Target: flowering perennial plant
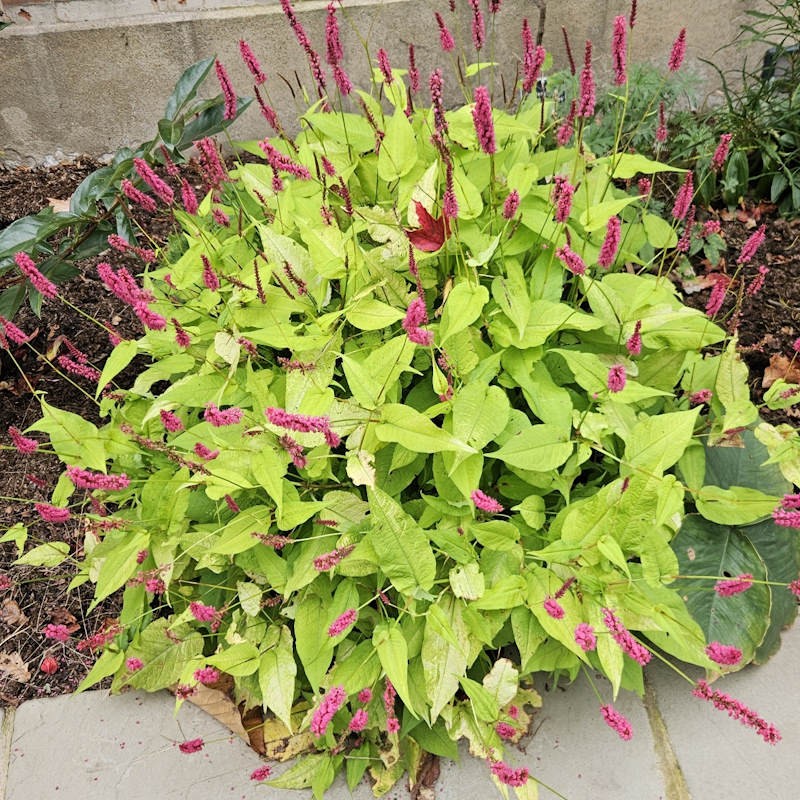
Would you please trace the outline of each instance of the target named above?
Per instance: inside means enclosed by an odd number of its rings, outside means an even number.
[[[244,145],[259,161],[226,168],[212,139],[196,142],[208,183],[205,197],[172,208],[182,236],[140,280],[104,261],[97,267],[105,284],[143,323],[139,339],[119,341],[99,375],[77,377],[96,386],[101,426],[42,402],[41,430],[66,468],[39,515],[51,522],[81,514],[90,524],[73,585],[94,581],[96,602],[122,589],[120,619],[77,647],[103,651],[81,689],[111,675],[114,689],[178,687],[182,698],[229,673],[239,702],[271,712],[290,731],[311,731],[313,754],[270,783],[324,792],[344,764],[352,785],[368,770],[384,791],[424,752],[454,756],[457,739],[467,737],[500,786],[529,787],[536,777],[503,761],[503,744],[524,730],[539,699],[531,680],[542,671],[575,678],[583,667],[606,674],[612,691],[638,688],[653,648],[712,673],[741,666],[772,647],[794,604],[799,564],[786,526],[798,526],[800,456],[794,435],[758,422],[735,345],[708,315],[684,306],[658,267],[673,258],[693,202],[693,175],[686,172],[669,220],[649,210],[652,176],[674,168],[632,152],[592,153],[582,138],[595,107],[597,49],[587,42],[569,138],[550,147],[560,126],[552,101],[534,92],[545,58],[522,22],[523,70],[515,107],[503,108],[483,63],[464,69],[466,106],[446,109],[444,71],[431,72],[425,104],[419,71],[398,69],[381,49],[371,94],[354,89],[344,70],[336,5],[327,7],[325,57],[333,82],[289,0],[280,3],[309,65],[317,101],[303,114],[297,137],[287,138],[263,99],[258,103],[276,134]],[[635,7],[614,22],[612,59],[616,84],[625,85]],[[775,741],[777,732],[700,682],[694,690]],[[476,51],[487,42],[483,3],[470,0],[471,30]],[[602,718],[624,740],[633,736],[626,718],[601,699]],[[224,65],[214,60],[228,118],[238,102]],[[163,204],[170,188],[137,160],[136,172]],[[239,49],[258,91],[269,82],[252,49]],[[127,389],[114,382],[137,355],[151,360]],[[730,605],[736,624],[723,624],[699,597]],[[745,470],[733,438],[760,464],[773,454],[771,469]],[[45,446],[14,430],[12,444],[34,455]],[[442,11],[435,16],[443,50],[450,52],[451,34]],[[668,66],[679,70],[687,36],[681,31]],[[738,260],[752,260],[764,236],[757,230]],[[124,183],[124,196],[149,204],[155,199]],[[720,570],[719,527],[731,561]],[[184,754],[203,749],[200,739],[181,743]],[[500,3],[492,3],[490,22],[503,19]],[[16,262],[36,277],[22,254]]]

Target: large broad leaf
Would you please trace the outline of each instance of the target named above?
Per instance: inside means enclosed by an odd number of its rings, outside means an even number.
[[[309,683],[314,691],[318,689],[334,655],[332,642],[322,621],[326,618],[327,610],[323,601],[317,594],[306,594],[296,608],[294,629],[297,652]]]
[[[635,425],[626,443],[622,474],[627,474],[638,469],[659,474],[676,463],[680,459],[691,440],[699,409],[689,411],[668,413],[644,418]]]
[[[532,426],[515,435],[498,450],[485,455],[491,458],[499,459],[512,466],[522,469],[543,472],[554,469],[564,463],[572,453],[573,444],[567,440],[561,428],[545,424]]]
[[[688,515],[672,544],[678,558],[681,577],[671,585],[684,599],[691,613],[702,629],[708,642],[718,641],[726,645],[734,645],[742,650],[742,665],[753,660],[767,633],[770,623],[771,592],[769,587],[761,583],[755,583],[745,592],[729,597],[722,597],[714,591],[715,578],[733,577],[745,573],[752,574],[757,581],[765,580],[767,575],[764,563],[750,540],[735,527],[717,525],[694,515]]]
[[[163,618],[154,621],[135,639],[127,651],[127,657],[137,657],[145,664],[141,669],[131,674],[129,682],[132,687],[150,691],[154,691],[168,687],[179,680],[187,662],[201,654],[203,649],[203,638],[201,634],[186,627],[178,629],[170,629],[171,636],[167,635],[169,620]]]
[[[442,346],[451,336],[466,328],[476,320],[489,299],[489,293],[485,286],[463,282],[456,285],[447,297],[442,316],[439,334],[439,342]]]
[[[376,487],[368,489],[372,527],[368,537],[378,556],[381,569],[400,593],[412,594],[418,588],[427,591],[432,587],[436,573],[436,560],[426,534],[390,495]]]
[[[745,430],[740,434],[744,447],[707,446],[705,450],[706,462],[705,483],[715,485],[725,489],[735,486],[749,487],[771,495],[782,495],[791,491],[791,485],[783,476],[777,464],[764,464],[770,457],[769,452],[764,444],[757,440],[752,430]]]
[[[56,408],[41,400],[43,417],[29,429],[43,431],[49,434],[53,448],[62,460],[69,464],[79,464],[91,469],[105,471],[106,462],[105,437],[101,437],[96,427],[89,421],[76,414]]]
[[[294,658],[292,636],[287,626],[282,626],[277,644],[261,655],[258,670],[258,676],[264,707],[269,709],[292,731],[291,711],[295,688],[295,679],[297,668]]]
[[[438,599],[436,607],[443,613],[427,618],[421,652],[426,692],[431,705],[430,722],[434,722],[443,708],[452,699],[459,687],[460,678],[464,676],[468,664],[469,634],[462,615],[462,602],[447,594]]]
[[[403,111],[396,111],[394,115],[387,119],[385,133],[378,156],[378,174],[383,180],[391,182],[407,174],[415,166],[417,159],[417,145],[413,127]]]
[[[462,441],[438,427],[429,419],[419,412],[408,406],[401,404],[385,404],[381,409],[381,422],[375,426],[375,434],[379,440],[386,442],[395,442],[415,453],[432,453],[446,451],[462,452],[468,454],[475,453],[474,449]]]
[[[414,713],[414,708],[408,682],[408,648],[406,640],[398,625],[382,622],[375,626],[372,640],[377,652],[382,667],[408,709]]]
[[[488,385],[478,382],[465,384],[458,392],[453,401],[453,432],[456,437],[477,450],[481,450],[505,429],[509,416],[510,408],[506,393],[498,387]]]

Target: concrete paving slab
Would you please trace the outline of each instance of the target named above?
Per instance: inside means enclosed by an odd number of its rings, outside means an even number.
[[[783,634],[783,644],[778,653],[764,666],[747,668],[713,683],[712,688],[729,694],[752,708],[781,732],[783,740],[773,747],[765,743],[754,731],[729,718],[725,712],[716,710],[710,703],[694,698],[688,683],[663,665],[657,665],[650,673],[658,705],[693,799],[763,797],[772,800],[794,800],[800,790],[800,765],[797,760],[800,741],[798,666],[800,662],[800,626],[796,626]],[[703,676],[692,670],[690,677],[696,679]]]
[[[17,708],[5,800],[222,800],[243,800],[260,796],[248,775],[262,763],[243,741],[230,735],[222,725],[197,708],[185,703],[177,719],[173,715],[174,700],[165,693],[152,695],[133,693],[111,697],[104,692],[89,692],[82,695],[30,701]],[[179,752],[177,743],[200,736],[207,742],[203,751],[189,755]]]

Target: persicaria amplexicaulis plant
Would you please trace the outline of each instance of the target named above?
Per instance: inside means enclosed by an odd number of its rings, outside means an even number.
[[[652,177],[673,167],[624,150],[592,154],[582,137],[594,111],[600,45],[586,43],[568,141],[549,145],[565,122],[534,88],[546,58],[522,22],[523,67],[513,107],[503,108],[487,64],[463,65],[465,105],[447,110],[443,91],[452,77],[438,67],[426,78],[380,50],[370,91],[356,90],[345,72],[338,6],[328,6],[325,47],[317,50],[288,0],[282,8],[307,59],[317,101],[303,113],[297,137],[286,137],[266,99],[270,64],[239,45],[273,135],[243,146],[260,161],[227,168],[209,138],[197,142],[207,186],[205,197],[171,204],[182,237],[139,277],[114,262],[117,246],[97,268],[107,288],[140,319],[142,335],[119,341],[98,377],[76,376],[95,392],[104,423],[98,427],[42,400],[43,420],[11,437],[19,450],[56,452],[66,467],[38,514],[55,522],[80,514],[88,530],[73,585],[93,580],[97,602],[122,589],[121,617],[78,646],[102,652],[82,688],[113,675],[113,689],[178,687],[179,700],[224,672],[234,676],[236,702],[270,712],[292,732],[309,731],[312,753],[271,784],[324,791],[344,764],[352,786],[368,771],[384,791],[425,751],[453,756],[456,740],[466,736],[500,786],[529,787],[536,776],[505,761],[504,744],[522,734],[541,700],[532,685],[538,671],[569,677],[601,671],[600,714],[621,739],[632,738],[631,724],[609,703],[620,687],[642,692],[642,669],[654,652],[717,674],[752,661],[770,626],[771,592],[798,593],[796,551],[773,576],[753,557],[728,574],[702,570],[684,555],[718,525],[734,540],[740,526],[797,527],[800,456],[787,432],[758,425],[735,344],[708,314],[683,306],[664,272],[675,259],[694,196],[693,174],[685,173],[666,221],[649,210]],[[764,471],[767,489],[720,478],[738,451],[721,443],[768,449],[781,466]],[[738,626],[720,627],[685,599],[702,595],[749,609],[755,634],[744,642]],[[615,82],[624,87],[636,6],[609,31]],[[775,742],[778,732],[743,706],[697,681],[694,691]],[[503,9],[475,1],[469,7],[472,46],[484,58],[488,25]],[[150,360],[127,389],[113,382],[136,355]],[[237,102],[224,65],[214,62],[228,110]],[[444,52],[452,51],[447,11],[434,16]],[[142,179],[163,204],[169,190],[137,163]],[[687,32],[680,32],[668,68],[681,68]],[[740,265],[756,257],[763,230],[741,251]],[[179,750],[190,755],[206,745],[190,739]],[[27,436],[35,430],[50,436],[50,448]]]

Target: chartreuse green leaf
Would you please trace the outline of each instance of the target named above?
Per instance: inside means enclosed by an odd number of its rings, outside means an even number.
[[[511,619],[514,640],[520,655],[520,667],[523,674],[529,673],[532,669],[537,650],[547,637],[547,633],[529,608],[522,606],[518,606],[512,610]]]
[[[318,689],[333,657],[333,646],[327,630],[320,620],[325,620],[327,613],[326,604],[320,596],[307,591],[298,603],[295,615],[294,632],[296,649],[308,681],[314,691]]]
[[[459,598],[470,600],[475,600],[480,598],[485,592],[485,579],[480,570],[479,565],[475,562],[471,562],[465,565],[452,568],[449,574],[449,582],[454,595]]]
[[[412,125],[402,110],[396,110],[394,114],[386,120],[386,128],[378,156],[378,174],[381,179],[389,182],[394,181],[409,173],[416,163],[417,159],[417,144]]]
[[[161,618],[154,621],[136,636],[126,652],[127,657],[137,657],[145,664],[141,669],[131,674],[129,683],[132,687],[149,691],[156,691],[170,686],[180,678],[186,663],[202,653],[203,647],[203,638],[199,632],[192,630],[187,626],[171,627],[169,619]],[[171,635],[167,635],[168,629]]]
[[[466,282],[461,282],[456,285],[449,294],[445,303],[440,325],[438,338],[439,344],[443,345],[452,336],[474,323],[489,299],[489,292],[483,285]]]
[[[28,528],[21,523],[15,523],[12,527],[8,529],[4,535],[0,538],[0,542],[4,542],[13,541],[16,547],[17,547],[18,555],[21,555],[28,537]]]
[[[491,670],[483,677],[483,684],[492,697],[498,708],[503,708],[511,703],[517,694],[519,687],[519,672],[508,658],[498,658],[493,664]]]
[[[348,321],[355,327],[361,330],[381,330],[404,318],[404,313],[395,307],[372,298],[366,298],[357,302],[345,315]]]
[[[121,667],[126,655],[125,651],[119,650],[106,649],[100,655],[88,673],[75,690],[76,694],[81,693],[95,684],[107,677],[115,673]]]
[[[436,601],[436,607],[440,609],[448,627],[448,637],[443,636],[439,626],[432,625],[430,619],[426,623],[421,653],[425,679],[425,687],[430,706],[430,723],[434,723],[443,709],[451,700],[458,689],[460,678],[464,676],[468,664],[469,634],[463,618],[461,601],[445,593]]]
[[[500,712],[500,708],[495,697],[482,685],[468,678],[464,677],[460,679],[460,685],[470,699],[472,708],[476,716],[485,722],[494,722],[499,716]]]
[[[95,397],[99,396],[105,386],[115,378],[120,372],[126,368],[137,354],[138,346],[136,340],[124,340],[117,344],[112,352],[106,360],[98,382]]]
[[[227,647],[216,654],[208,657],[208,663],[228,674],[234,676],[244,676],[251,675],[259,669],[259,656],[258,649],[250,642],[241,642]]]
[[[420,412],[404,404],[386,404],[381,407],[381,421],[373,428],[378,439],[385,442],[396,442],[414,453],[432,453],[444,451],[451,451],[469,454],[475,452],[474,448],[438,427]]]
[[[367,488],[372,524],[369,539],[378,557],[381,570],[399,592],[411,594],[417,589],[428,590],[432,587],[436,573],[436,561],[427,536],[411,516],[406,513],[396,500],[379,488]]]
[[[252,534],[262,531],[267,532],[271,524],[272,510],[266,506],[254,505],[242,511],[226,524],[219,535],[214,541],[211,547],[212,552],[228,555],[238,554],[258,545],[260,540]]]
[[[568,440],[568,436],[562,429],[552,425],[541,424],[532,426],[514,435],[498,450],[485,454],[490,458],[498,459],[511,466],[531,471],[544,472],[554,469],[562,465],[573,452],[573,444]]]
[[[530,317],[531,303],[526,280],[520,264],[516,260],[510,259],[506,263],[506,276],[498,276],[493,280],[491,290],[494,299],[508,318],[517,328],[518,335],[522,337]]]
[[[780,504],[781,497],[766,494],[755,489],[738,486],[733,486],[726,489],[714,485],[702,487],[695,496],[695,501],[698,512],[706,519],[712,522],[724,525],[747,525],[769,516]]]
[[[750,573],[759,582],[767,578],[764,562],[749,539],[735,527],[715,524],[694,515],[688,515],[672,544],[678,559],[681,577],[670,586],[685,598],[688,609],[700,625],[708,641],[716,641],[742,649],[742,666],[752,661],[769,628],[770,587],[755,581],[747,591],[730,597],[721,597],[713,589],[715,581]],[[693,575],[712,577],[692,579]]]
[[[71,547],[67,542],[56,541],[46,543],[33,548],[12,563],[19,565],[51,567],[55,567],[62,563],[68,558]]]
[[[720,360],[719,370],[714,388],[714,395],[723,405],[725,409],[725,416],[721,423],[721,430],[726,430],[737,427],[746,426],[755,421],[758,416],[758,410],[751,401],[749,387],[747,382],[748,374],[748,368],[739,356],[736,337],[729,342]]]
[[[105,472],[107,455],[106,448],[106,437],[101,435],[96,426],[76,414],[50,406],[45,400],[40,398],[42,413],[42,419],[30,426],[30,430],[42,431],[48,434],[54,450],[61,460],[68,464],[77,464],[95,470]]]
[[[237,581],[237,593],[242,610],[249,616],[254,617],[259,615],[263,591],[259,585],[251,581]]]
[[[444,722],[440,718],[432,727],[424,723],[415,726],[409,733],[410,737],[416,741],[424,750],[435,755],[457,761],[459,756],[458,745],[447,732]]]
[[[332,773],[332,757],[327,753],[312,753],[301,758],[287,770],[277,777],[267,781],[267,785],[282,789],[302,789],[311,787],[318,776],[327,774],[329,769]]]
[[[287,626],[283,625],[280,629],[278,640],[270,649],[260,655],[258,666],[258,680],[262,695],[265,710],[271,710],[284,724],[291,733],[292,729],[291,714],[295,691],[295,679],[297,671],[294,655],[292,636]]]
[[[581,224],[587,232],[595,231],[605,227],[611,217],[616,215],[629,205],[638,201],[638,197],[627,195],[625,197],[590,205],[587,209],[582,212],[579,218]]]
[[[412,697],[409,690],[408,677],[408,649],[406,640],[397,623],[381,622],[374,628],[372,640],[384,671],[408,709],[413,713],[420,713],[415,711]]]
[[[652,473],[662,473],[680,459],[691,441],[699,412],[699,408],[688,411],[676,412],[644,417],[637,422],[626,443],[621,470],[623,476],[640,470]]]
[[[149,534],[141,532],[126,534],[120,538],[118,543],[101,561],[96,581],[95,596],[88,610],[93,608],[102,600],[121,587],[137,571],[137,554],[148,546],[150,538]]]
[[[498,387],[476,381],[462,386],[454,396],[452,417],[454,437],[480,451],[505,429],[509,416],[510,406],[506,393]]]
[[[610,176],[616,179],[629,179],[640,173],[646,175],[662,172],[684,172],[684,170],[656,160],[650,159],[640,154],[626,153],[619,153],[598,160],[595,164],[595,168],[604,168]]]

